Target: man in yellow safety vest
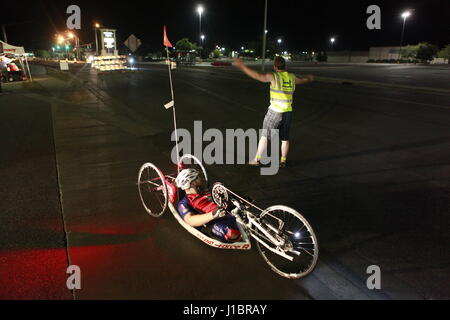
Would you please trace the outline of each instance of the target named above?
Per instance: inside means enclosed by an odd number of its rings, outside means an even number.
[[[289,150],[289,134],[292,115],[292,110],[293,97],[295,90],[297,84],[304,84],[315,80],[311,74],[303,78],[297,78],[294,74],[286,72],[286,63],[284,58],[277,56],[274,60],[274,73],[261,74],[245,66],[240,58],[236,58],[233,65],[241,70],[250,77],[261,82],[270,83],[270,105],[264,119],[262,135],[258,145],[256,157],[248,164],[253,165],[260,165],[261,156],[267,146],[267,141],[272,135],[272,130],[279,129],[280,137],[282,142],[281,149],[281,154],[280,167],[285,167]]]

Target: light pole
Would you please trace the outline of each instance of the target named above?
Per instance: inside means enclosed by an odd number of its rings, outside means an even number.
[[[101,26],[97,23],[95,23],[94,28],[95,26],[94,32],[95,30],[95,39],[96,49],[96,53],[97,57],[99,55],[98,48],[98,38],[97,34],[98,32],[98,28]]]
[[[204,51],[205,52],[203,47],[203,43],[205,38],[205,35],[202,34],[201,37],[201,46],[200,57],[201,59],[204,55]]]
[[[401,57],[401,49],[403,44],[404,32],[406,21],[407,18],[411,15],[410,11],[407,11],[403,12],[401,16],[402,16],[403,20],[403,26],[401,36],[401,38],[398,58],[400,61]]]
[[[79,50],[80,50],[79,45],[79,39],[73,32],[69,32],[68,35],[69,38],[74,39],[74,43],[75,47],[76,55],[75,55],[78,60],[80,59],[80,55]]]
[[[334,45],[335,39],[334,37],[330,39],[332,50],[334,49]]]
[[[262,69],[263,73],[265,69],[266,48],[266,39],[268,31],[267,30],[267,18],[268,4],[268,0],[265,0],[264,22],[263,36],[263,40],[262,65]]]
[[[65,39],[62,35],[56,35],[57,39],[57,44],[58,44],[56,48],[57,49],[62,45],[64,45]],[[63,53],[62,55],[64,55]]]
[[[202,32],[201,21],[202,15],[204,11],[204,9],[200,4],[197,8],[197,11],[199,15],[199,33],[201,39]]]

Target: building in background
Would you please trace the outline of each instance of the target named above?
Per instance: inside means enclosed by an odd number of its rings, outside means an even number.
[[[369,59],[374,60],[395,60],[399,59],[400,51],[401,46],[386,47],[388,46],[384,47],[371,47],[369,50]]]
[[[116,35],[116,30],[114,29],[110,29],[102,28],[100,29],[101,35],[101,55],[104,56],[118,56],[117,46]]]

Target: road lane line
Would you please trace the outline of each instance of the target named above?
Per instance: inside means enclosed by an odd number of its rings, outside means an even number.
[[[419,102],[405,100],[401,99],[389,98],[376,97],[376,99],[389,101],[402,103],[407,104],[413,104],[420,105],[428,107],[438,108],[443,109],[450,109],[450,106],[446,106],[440,105],[431,104]]]
[[[257,112],[258,110],[241,103],[237,102],[226,97],[194,84],[191,82],[185,80],[179,79],[176,81],[180,81],[189,85],[199,90],[219,99],[227,102],[228,103],[244,108],[250,111]]]
[[[450,89],[438,88],[427,87],[415,86],[411,86],[399,84],[391,83],[386,83],[367,81],[347,79],[337,78],[328,77],[316,76],[316,80],[320,82],[330,82],[334,83],[339,82],[339,83],[346,82],[350,82],[357,85],[373,86],[378,87],[384,87],[397,88],[415,90],[431,91],[432,92],[444,94],[450,94]]]
[[[349,79],[336,78],[330,77],[316,76],[317,81],[322,82],[342,83],[343,82],[352,82],[353,84],[369,86],[370,87],[386,87],[407,89],[429,91],[435,93],[446,94],[444,95],[450,94],[450,89],[428,87],[416,86],[412,86],[393,83],[386,83],[370,81]],[[239,74],[242,72],[228,69],[213,69],[209,67],[205,67],[209,69],[203,70],[197,67],[198,68],[189,68],[190,70],[194,70],[198,72],[208,73],[215,72],[221,72],[231,74]],[[344,67],[309,67],[311,68],[303,67],[292,67],[289,69],[296,70],[315,69],[319,70],[327,68],[327,69],[331,69],[354,68],[354,66],[348,66]]]

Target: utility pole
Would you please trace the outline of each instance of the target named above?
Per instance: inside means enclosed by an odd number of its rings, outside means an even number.
[[[7,24],[3,24],[1,25],[2,29],[4,42],[6,42],[7,43],[8,41],[6,33],[6,28],[4,27],[9,26],[13,26],[25,24],[31,23],[33,21],[23,21],[23,22]]]
[[[8,42],[7,39],[5,25],[2,24],[2,29],[4,42],[6,43]]]
[[[265,0],[265,6],[264,21],[263,40],[262,65],[262,69],[261,69],[264,73],[265,67],[266,49],[266,44],[267,26],[267,16],[268,4],[268,0]]]

